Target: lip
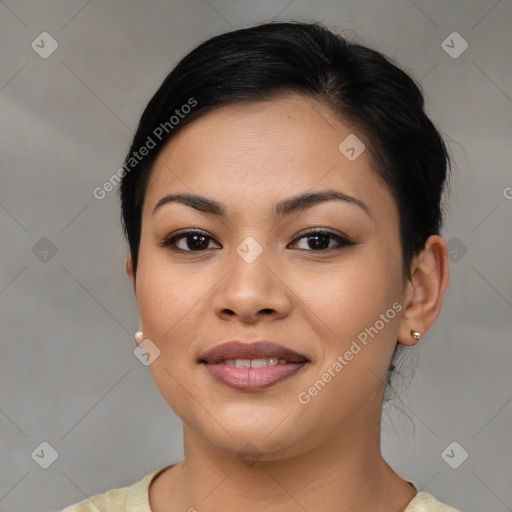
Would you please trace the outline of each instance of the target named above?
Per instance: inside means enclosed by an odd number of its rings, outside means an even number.
[[[246,392],[263,390],[293,376],[311,361],[307,357],[292,350],[267,340],[262,340],[250,343],[239,341],[231,341],[217,346],[200,356],[199,363],[203,364],[212,376],[220,382],[232,388]],[[281,359],[285,359],[288,363],[270,366],[254,368],[234,367],[226,364],[224,360],[233,359],[258,359],[271,357]]]
[[[305,356],[285,347],[270,341],[264,340],[255,341],[250,343],[236,340],[220,344],[199,357],[199,361],[209,364],[214,364],[229,359],[253,359],[274,357],[284,359],[290,362],[295,363],[306,362],[310,360]]]

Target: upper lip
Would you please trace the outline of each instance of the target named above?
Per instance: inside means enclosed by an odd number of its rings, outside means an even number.
[[[296,352],[290,349],[270,341],[263,340],[253,342],[231,341],[218,345],[200,356],[199,361],[210,364],[217,363],[224,360],[243,359],[257,359],[274,357],[297,363],[310,361],[307,357]]]

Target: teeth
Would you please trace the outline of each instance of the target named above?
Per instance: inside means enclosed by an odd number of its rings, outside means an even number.
[[[265,359],[254,359],[250,361],[250,364],[251,368],[267,367],[267,360]]]
[[[286,364],[288,361],[284,359],[280,359],[273,357],[269,358],[265,358],[255,359],[250,360],[248,359],[235,359],[225,360],[224,363],[229,366],[237,367],[250,368],[257,368],[271,366],[275,366],[278,364]]]

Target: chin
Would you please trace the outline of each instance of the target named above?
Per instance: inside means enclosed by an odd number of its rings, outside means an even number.
[[[295,455],[300,451],[300,445],[308,446],[312,444],[307,432],[302,430],[305,425],[294,420],[284,414],[269,415],[265,416],[259,411],[255,410],[251,412],[246,411],[242,418],[239,411],[238,418],[231,418],[227,415],[216,416],[216,422],[210,418],[204,418],[204,422],[200,425],[195,425],[194,431],[200,433],[201,437],[208,443],[227,452],[235,453],[240,457],[252,454],[262,460],[272,461]],[[297,429],[298,425],[302,425],[301,430]]]

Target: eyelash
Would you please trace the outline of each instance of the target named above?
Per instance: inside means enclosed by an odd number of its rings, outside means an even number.
[[[318,250],[308,249],[300,249],[301,251],[321,253],[330,252],[334,250],[338,250],[349,246],[356,245],[356,243],[339,234],[321,229],[314,229],[298,235],[291,243],[295,243],[305,238],[312,237],[316,235],[325,235],[337,241],[338,246]],[[188,230],[177,234],[171,235],[158,244],[161,246],[167,248],[175,252],[188,253],[198,253],[205,252],[209,249],[201,250],[187,250],[176,248],[176,242],[181,239],[193,235],[200,235],[211,240],[215,240],[207,232],[200,230]]]

